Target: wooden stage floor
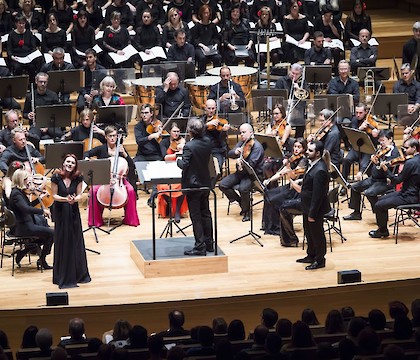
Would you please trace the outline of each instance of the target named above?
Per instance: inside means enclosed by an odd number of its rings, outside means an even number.
[[[262,235],[263,248],[249,237],[231,244],[230,240],[249,231],[250,222],[242,224],[238,206],[232,206],[230,215],[226,216],[227,202],[218,191],[218,226],[219,246],[228,257],[228,273],[148,278],[144,277],[130,256],[130,240],[151,239],[151,209],[146,205],[147,195],[141,191],[138,206],[141,225],[136,228],[121,226],[108,235],[98,231],[99,243],[95,242],[92,231],[85,233],[86,246],[102,253],[98,255],[88,252],[88,261],[92,282],[73,289],[68,289],[70,307],[54,310],[45,308],[45,293],[61,291],[52,282],[52,271],[39,272],[34,265],[23,264],[21,269],[17,269],[14,277],[11,276],[11,260],[5,257],[3,267],[0,271],[0,328],[9,321],[20,324],[17,332],[23,333],[23,328],[33,321],[55,328],[50,322],[59,320],[44,319],[43,314],[57,316],[66,312],[65,319],[93,311],[100,320],[98,325],[105,331],[119,317],[131,317],[133,322],[143,323],[150,321],[148,332],[160,330],[152,328],[158,324],[165,324],[167,311],[175,307],[190,308],[198,304],[206,304],[208,311],[205,318],[210,322],[210,314],[223,315],[228,319],[249,316],[251,323],[258,319],[259,313],[245,314],[251,308],[261,309],[270,304],[275,308],[281,307],[287,314],[281,312],[280,316],[297,319],[304,307],[312,307],[322,314],[332,308],[352,304],[362,311],[379,301],[376,307],[386,307],[387,302],[399,297],[408,301],[420,296],[418,281],[420,270],[420,243],[417,229],[411,226],[401,226],[399,241],[397,245],[393,236],[387,239],[372,239],[368,237],[368,231],[375,228],[374,218],[370,208],[363,211],[363,221],[342,222],[344,235],[349,239],[342,244],[338,236],[333,234],[333,253],[328,250],[326,268],[313,271],[305,271],[303,265],[294,261],[306,255],[301,246],[294,248],[281,248],[278,236],[264,235],[260,229],[262,205],[255,207],[255,231]],[[363,283],[359,285],[337,285],[337,271],[356,269],[361,270]],[[157,310],[157,304],[164,304],[159,319],[151,322],[150,311]],[[189,314],[198,319],[203,316],[201,305]],[[163,219],[157,219],[157,231],[159,235],[167,221]],[[302,235],[301,219],[297,216],[296,225],[300,239]],[[114,307],[115,315],[102,317],[102,313]],[[341,216],[350,212],[346,204],[342,204]],[[87,210],[81,209],[83,224],[86,225]],[[66,333],[66,324],[61,323],[57,327]],[[190,221],[186,217],[180,224],[186,226]],[[240,305],[242,302],[254,302],[252,306]],[[113,215],[123,214],[121,210],[114,210]],[[364,293],[367,285],[372,294]],[[17,313],[21,317],[18,322],[14,318]],[[223,307],[227,311],[230,305],[230,313],[224,314]],[[144,306],[144,311],[137,310],[139,305]],[[46,259],[52,264],[52,254]],[[318,296],[321,289],[325,298]],[[190,227],[186,234],[192,236]]]

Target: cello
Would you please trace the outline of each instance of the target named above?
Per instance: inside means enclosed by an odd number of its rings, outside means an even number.
[[[84,152],[90,151],[93,147],[96,147],[101,145],[101,142],[96,138],[94,138],[94,128],[96,120],[96,116],[97,112],[96,110],[93,110],[93,118],[90,125],[89,136],[90,137],[83,140],[84,148]]]
[[[121,208],[125,206],[128,200],[128,193],[126,188],[123,182],[124,177],[127,175],[129,169],[127,160],[119,156],[122,134],[118,134],[118,137],[114,155],[111,159],[111,177],[109,185],[101,185],[98,190],[97,195],[97,200],[101,205],[110,209],[116,209]]]

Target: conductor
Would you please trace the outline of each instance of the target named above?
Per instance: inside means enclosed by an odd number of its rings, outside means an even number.
[[[191,137],[190,141],[186,143],[183,149],[183,157],[177,160],[177,164],[182,170],[182,178],[181,183],[183,189],[190,188],[210,187],[211,182],[209,168],[208,166],[211,154],[211,145],[210,141],[207,137],[203,137],[204,133],[204,123],[198,118],[191,118],[188,122],[187,127],[187,131]],[[188,192],[186,196],[191,218],[195,240],[195,244],[193,248],[184,252],[185,255],[190,255],[205,256],[207,252],[213,252],[213,238],[212,219],[209,204],[209,196],[210,190],[197,190]]]

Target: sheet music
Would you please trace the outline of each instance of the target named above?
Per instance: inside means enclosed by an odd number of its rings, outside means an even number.
[[[44,53],[43,55],[46,63],[48,64],[49,63],[53,61],[53,56],[48,53]],[[72,63],[70,53],[65,53],[64,56],[64,61],[68,63]]]
[[[303,44],[299,44],[299,42],[292,37],[290,35],[286,34],[286,39],[285,41],[303,49],[310,49],[311,47],[311,42],[307,41],[306,40]]]
[[[24,57],[18,57],[16,56],[17,61],[22,64],[27,64],[31,63],[34,59],[42,56],[42,54],[38,49],[30,54]]]
[[[5,61],[4,58],[0,58],[0,66],[7,66]]]
[[[174,179],[180,181],[182,177],[182,169],[179,168],[176,161],[164,162],[166,161],[152,161],[147,164],[146,169],[142,170],[145,182],[149,182],[158,180],[164,182],[165,179],[168,180]]]
[[[338,48],[344,51],[344,46],[342,41],[338,39],[331,39],[331,41],[329,42],[324,40],[324,47],[333,48]]]
[[[378,46],[379,44],[377,40],[375,39],[377,38],[372,37],[368,42],[369,45],[372,46]],[[351,43],[352,41],[353,46],[358,46],[362,43],[361,42],[355,39],[350,39]]]
[[[280,39],[276,38],[278,39],[271,41],[270,39],[269,43],[269,47],[270,51],[279,48],[281,48],[281,43]],[[258,47],[258,43],[256,46],[256,51],[258,52],[267,53],[267,44],[265,43],[260,43]]]
[[[160,58],[167,59],[166,54],[163,48],[159,46],[156,46],[154,47],[150,49],[149,48],[150,52],[148,55],[146,52],[139,52],[140,56],[143,61],[148,61],[156,58]]]
[[[138,53],[138,52],[132,45],[128,45],[123,49],[121,50],[124,51],[124,55],[120,55],[116,53],[111,53],[113,52],[108,53],[110,57],[111,57],[115,64],[118,64],[125,61],[129,59],[134,55]]]

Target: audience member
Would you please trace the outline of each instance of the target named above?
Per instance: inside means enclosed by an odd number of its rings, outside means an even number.
[[[173,346],[168,352],[166,358],[168,360],[183,360],[186,356],[185,352],[183,348],[179,346]]]
[[[148,338],[148,345],[150,356],[150,360],[160,360],[164,359],[163,355],[162,354],[164,346],[164,343],[163,338],[160,334],[156,334],[151,336]]]
[[[51,356],[51,360],[67,360],[67,352],[64,348],[58,347],[53,351],[52,350]]]
[[[420,327],[420,299],[416,299],[412,301],[411,306],[412,321],[413,327]]]
[[[278,319],[278,312],[271,308],[264,308],[262,314],[261,324],[267,327],[267,329],[274,329]]]
[[[227,334],[227,324],[224,318],[222,317],[217,317],[213,319],[212,324],[213,331],[216,336],[216,334],[220,335]]]
[[[334,309],[335,310],[330,310],[326,318],[325,323],[325,333],[329,334],[342,333],[346,330],[345,329],[343,318],[340,312],[339,311]]]
[[[301,321],[305,323],[309,326],[315,325],[319,325],[320,324],[317,318],[314,310],[310,308],[307,308],[302,311],[301,320]]]
[[[376,331],[383,330],[385,329],[386,325],[386,319],[385,315],[381,310],[377,309],[373,309],[368,313],[369,326]]]
[[[353,360],[353,359],[357,352],[357,348],[355,343],[351,340],[347,338],[345,338],[340,341],[338,345],[338,349],[339,355],[340,360]]]
[[[291,337],[292,329],[292,323],[289,319],[281,318],[283,319],[279,319],[276,325],[276,332],[282,339]]]
[[[245,338],[245,328],[243,323],[241,320],[235,319],[230,322],[228,328],[228,339],[231,341],[244,340]]]
[[[169,328],[166,330],[159,333],[162,337],[172,337],[185,336],[190,334],[190,331],[184,329],[183,326],[185,321],[185,317],[183,312],[179,310],[172,310],[168,315],[169,324]]]
[[[29,325],[25,330],[23,334],[23,336],[21,346],[22,349],[27,348],[32,348],[37,347],[35,338],[39,328],[33,325]]]
[[[3,330],[0,330],[0,345],[2,349],[9,349],[9,343],[7,335]]]
[[[129,332],[129,345],[125,348],[140,349],[147,348],[147,344],[148,334],[147,329],[140,325],[134,325],[130,331]]]
[[[405,359],[405,357],[404,350],[399,346],[395,344],[390,344],[386,346],[383,353],[384,353],[384,360],[401,360]]]
[[[411,321],[405,316],[397,316],[399,317],[395,318],[393,331],[394,337],[395,339],[400,340],[406,340],[411,338],[413,334],[413,329]]]
[[[200,346],[189,348],[186,353],[187,357],[196,356],[210,356],[215,354],[214,347],[214,334],[212,329],[208,326],[200,326],[198,332],[198,339]]]
[[[403,302],[399,301],[393,301],[388,304],[389,310],[389,314],[391,318],[395,320],[397,317],[404,316],[408,316],[409,311],[408,308]]]
[[[356,344],[357,344],[357,340],[359,333],[367,326],[366,322],[363,318],[359,317],[353,317],[350,321],[348,325],[347,333],[347,337],[351,340]]]
[[[74,318],[69,321],[68,329],[69,335],[69,337],[62,339],[58,345],[58,346],[65,347],[66,345],[87,343],[87,340],[85,334],[85,330],[84,321],[80,318]]]
[[[302,321],[296,321],[292,326],[292,330],[290,347],[295,348],[300,348],[311,347],[315,345],[315,343],[310,329],[308,325]]]
[[[359,355],[373,355],[377,354],[380,343],[380,340],[374,329],[367,327],[366,327],[362,330],[361,330],[357,337],[358,351]]]
[[[41,328],[37,333],[35,338],[37,346],[40,348],[41,352],[41,356],[48,357],[50,357],[52,352],[52,348],[51,347],[53,343],[53,338],[52,334],[50,330],[46,328]]]

